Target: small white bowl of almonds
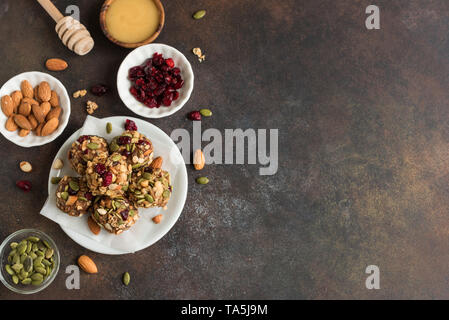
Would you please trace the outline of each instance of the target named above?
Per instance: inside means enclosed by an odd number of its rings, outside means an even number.
[[[1,108],[0,117],[0,131],[4,137],[16,144],[23,147],[30,147],[44,145],[56,139],[64,130],[68,122],[71,110],[70,103],[70,99],[66,89],[60,81],[54,77],[48,74],[40,72],[27,72],[18,75],[7,81],[0,89]]]

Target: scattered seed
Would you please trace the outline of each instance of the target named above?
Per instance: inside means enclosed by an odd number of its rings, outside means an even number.
[[[109,135],[112,131],[112,125],[109,121],[106,125],[106,131]]]
[[[130,274],[127,272],[126,271],[123,275],[123,280],[122,278],[124,285],[128,286],[130,282]]]
[[[28,173],[32,171],[32,166],[29,162],[25,161],[21,161],[23,162],[20,162],[19,166],[22,171]]]
[[[212,116],[212,111],[208,109],[200,109],[200,111],[201,115],[205,117],[209,117]]]
[[[206,10],[200,10],[198,11],[193,14],[193,18],[197,20],[202,19],[206,14]]]
[[[54,184],[58,184],[61,180],[63,178],[59,177],[52,177],[51,179],[51,183]]]
[[[58,158],[58,159],[55,160],[53,164],[53,169],[54,169],[58,170],[63,168],[64,165],[62,160]]]
[[[196,182],[199,184],[203,184],[201,185],[207,184],[209,183],[209,179],[206,177],[200,177],[196,179]]]

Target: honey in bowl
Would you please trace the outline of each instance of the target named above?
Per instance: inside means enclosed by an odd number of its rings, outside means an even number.
[[[125,43],[137,43],[145,41],[155,33],[159,27],[161,13],[153,0],[113,0],[106,13],[105,19],[105,23],[109,33],[115,40]]]

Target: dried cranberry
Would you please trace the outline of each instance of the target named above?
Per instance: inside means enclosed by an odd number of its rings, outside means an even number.
[[[131,143],[131,137],[127,136],[120,136],[117,141],[118,144],[121,145],[126,145]]]
[[[93,197],[92,193],[90,192],[86,192],[85,194],[85,198],[89,201],[91,201]]]
[[[163,105],[168,107],[169,106],[171,105],[173,100],[172,101],[171,97],[169,98],[164,98],[162,101]]]
[[[85,142],[84,141],[89,139],[89,136],[87,135],[82,135],[84,136],[80,136],[77,141],[81,144],[81,143]]]
[[[130,93],[135,97],[138,95],[138,91],[135,87],[131,87],[130,89]]]
[[[102,175],[103,181],[102,185],[105,187],[109,186],[112,182],[112,180],[113,176],[111,172],[107,171],[109,172],[106,172]]]
[[[176,84],[174,86],[175,89],[179,89],[183,86],[184,82],[184,80],[180,79],[182,80],[178,80]]]
[[[120,212],[120,213],[123,220],[127,220],[129,215],[129,211],[130,210],[126,209]]]
[[[138,131],[137,126],[134,121],[127,119],[125,122],[125,130],[132,131]]]
[[[189,119],[193,121],[200,121],[201,119],[201,115],[199,111],[193,111],[188,114]]]
[[[129,157],[131,154],[131,152],[125,149],[126,150],[124,150],[120,153],[124,156]]]
[[[98,84],[91,87],[91,91],[94,95],[98,96],[102,96],[108,92],[109,90],[109,89],[106,85],[102,84]]]
[[[29,192],[31,189],[31,182],[26,180],[21,180],[16,182],[16,185],[25,192]]]
[[[169,58],[165,60],[166,65],[171,68],[175,67],[174,66],[174,62],[172,58]]]
[[[180,74],[180,69],[176,67],[172,69],[172,74],[176,76]]]
[[[144,145],[148,145],[151,143],[147,140],[140,139],[137,143],[138,145],[142,145],[146,144]]]
[[[178,99],[179,97],[179,92],[178,91],[174,91],[173,94],[173,101]]]
[[[97,174],[102,175],[106,172],[106,168],[104,164],[100,163],[99,163],[95,165],[94,169]]]

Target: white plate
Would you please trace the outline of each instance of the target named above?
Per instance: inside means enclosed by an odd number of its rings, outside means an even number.
[[[48,74],[40,72],[33,71],[31,72],[27,72],[17,75],[6,82],[0,90],[0,97],[12,93],[13,91],[20,90],[21,82],[26,79],[34,87],[43,81],[47,81],[52,89],[59,95],[60,105],[62,109],[62,112],[60,116],[60,125],[50,136],[40,137],[32,133],[25,137],[20,137],[17,132],[11,132],[6,130],[5,125],[7,118],[1,111],[0,114],[0,131],[5,138],[22,147],[30,147],[44,145],[56,139],[64,130],[67,125],[70,115],[71,110],[70,101],[67,91],[63,84],[56,78]]]
[[[104,245],[70,229],[62,227],[63,231],[78,244],[92,251],[104,254],[125,254],[141,250],[155,243],[161,238],[171,229],[178,219],[183,209],[187,194],[187,175],[185,163],[176,145],[167,134],[157,127],[145,121],[129,117],[109,117],[102,119],[106,122],[110,122],[113,126],[122,128],[126,119],[134,120],[137,125],[139,132],[145,135],[152,141],[155,151],[155,157],[160,156],[164,157],[163,168],[171,173],[171,183],[173,187],[173,193],[168,205],[168,209],[164,211],[160,208],[139,209],[140,219],[136,222],[136,226],[143,219],[151,219],[151,217],[163,212],[164,217],[159,224],[151,224],[151,228],[148,231],[151,235],[141,247],[134,251],[119,250]],[[65,142],[56,155],[55,159],[59,158],[63,160],[65,164],[62,170],[51,169],[49,175],[48,190],[49,194],[55,194],[57,186],[50,183],[51,178],[56,176],[61,177],[65,175],[77,175],[70,167],[67,157],[68,151],[72,143],[79,137],[79,129]],[[105,134],[104,136],[109,142],[114,136]],[[103,229],[101,232],[106,234],[111,237],[117,237],[116,235],[110,234]],[[72,217],[75,219],[87,219],[87,215],[80,217]],[[88,230],[87,220],[84,227]],[[134,232],[132,228],[125,232]]]
[[[162,44],[154,43],[142,46],[135,49],[124,59],[118,71],[117,78],[117,89],[120,97],[124,104],[133,112],[143,117],[150,118],[160,118],[168,116],[181,109],[190,97],[194,83],[194,76],[191,65],[185,56],[178,50],[170,46]],[[179,98],[173,102],[171,106],[167,107],[163,106],[159,108],[148,108],[133,97],[130,92],[131,82],[128,78],[128,72],[130,68],[143,64],[147,59],[152,57],[155,52],[161,53],[165,59],[170,58],[174,60],[175,66],[181,70],[181,75],[184,81],[183,87],[177,91],[180,93]]]

